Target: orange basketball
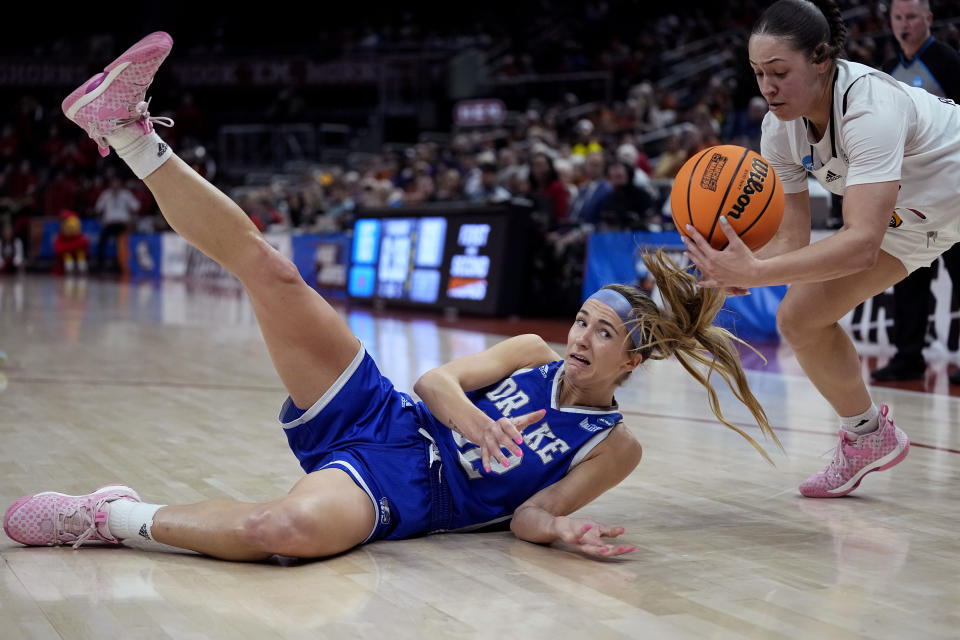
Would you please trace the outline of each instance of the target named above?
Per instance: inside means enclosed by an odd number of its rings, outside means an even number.
[[[686,235],[685,225],[692,224],[715,249],[721,249],[729,243],[719,224],[719,217],[724,216],[747,246],[752,250],[759,249],[773,237],[781,222],[784,206],[784,194],[782,186],[772,166],[756,152],[736,145],[720,145],[703,150],[686,161],[679,171],[672,186],[671,205],[674,221],[679,231]]]

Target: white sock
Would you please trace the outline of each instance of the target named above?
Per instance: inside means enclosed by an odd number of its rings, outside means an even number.
[[[144,136],[139,124],[133,123],[119,129],[107,138],[108,143],[115,149],[118,155],[140,179],[147,177],[174,155],[171,149],[159,136],[154,130]]]
[[[872,403],[868,410],[861,414],[854,416],[840,418],[841,422],[841,429],[857,435],[861,435],[875,431],[878,427],[878,421],[879,411],[876,405]]]
[[[110,509],[107,518],[107,526],[111,534],[126,546],[133,546],[145,549],[174,549],[174,547],[154,541],[152,533],[153,517],[163,505],[145,503],[127,499],[118,499],[109,504]]]

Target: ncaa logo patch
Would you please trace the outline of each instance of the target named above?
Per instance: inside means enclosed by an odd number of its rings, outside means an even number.
[[[801,160],[802,165],[806,170],[811,172],[814,171],[814,167],[812,157],[811,155],[805,155]]]

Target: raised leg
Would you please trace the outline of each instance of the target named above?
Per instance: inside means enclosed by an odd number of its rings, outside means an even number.
[[[306,409],[319,399],[346,368],[359,350],[359,342],[339,315],[320,295],[303,281],[294,265],[267,243],[250,219],[236,204],[177,157],[173,156],[144,181],[155,197],[162,213],[172,228],[189,242],[237,276],[250,297],[275,368],[294,402],[300,409]]]
[[[144,178],[171,227],[196,247],[237,276],[249,294],[277,372],[297,406],[304,409],[313,404],[341,374],[359,350],[358,341],[337,313],[301,279],[294,265],[269,246],[242,210],[232,201],[177,158],[153,130],[154,123],[172,126],[170,119],[150,117],[146,92],[155,74],[174,44],[170,35],[158,31],[137,42],[103,70],[72,92],[61,104],[65,115],[88,133],[106,156],[112,146],[139,178]]]

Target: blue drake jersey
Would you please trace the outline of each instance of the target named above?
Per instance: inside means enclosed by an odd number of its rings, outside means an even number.
[[[443,481],[447,483],[451,502],[452,518],[449,530],[475,528],[508,519],[516,508],[532,495],[559,480],[609,434],[611,428],[622,419],[616,404],[606,408],[578,407],[559,407],[557,400],[559,384],[563,371],[563,361],[556,361],[534,369],[522,370],[491,386],[467,393],[470,400],[491,418],[518,416],[541,409],[547,409],[545,418],[523,430],[523,456],[510,455],[507,468],[492,458],[490,472],[483,471],[480,448],[436,420],[423,404],[419,404],[440,452],[443,469]]]

